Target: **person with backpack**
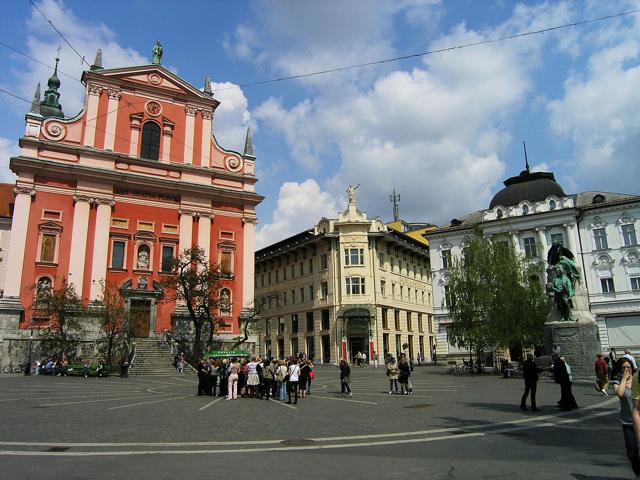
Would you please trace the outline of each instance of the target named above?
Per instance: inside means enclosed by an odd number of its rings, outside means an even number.
[[[266,400],[270,400],[270,395],[272,391],[272,385],[274,378],[275,372],[272,363],[270,359],[265,359],[262,364],[262,386],[260,394],[260,399],[266,398]]]

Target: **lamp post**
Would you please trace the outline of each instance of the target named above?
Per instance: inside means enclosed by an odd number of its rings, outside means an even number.
[[[31,375],[32,356],[33,336],[33,329],[30,330],[29,345],[29,354],[27,366],[25,368],[25,375],[28,375],[27,376]]]

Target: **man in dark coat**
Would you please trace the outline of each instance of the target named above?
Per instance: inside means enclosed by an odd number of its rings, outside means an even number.
[[[540,411],[536,406],[536,399],[537,383],[539,379],[538,373],[540,371],[534,361],[533,354],[529,353],[526,360],[523,364],[523,373],[525,386],[525,390],[521,400],[520,408],[525,411],[528,410],[526,404],[527,398],[530,392],[531,394],[531,411],[537,412]]]
[[[205,395],[206,391],[206,377],[209,375],[207,371],[205,366],[205,362],[204,358],[199,361],[197,366],[198,386],[197,395],[200,396]]]

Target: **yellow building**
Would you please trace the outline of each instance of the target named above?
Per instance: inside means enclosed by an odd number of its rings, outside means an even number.
[[[386,352],[397,356],[402,350],[416,361],[418,354],[429,360],[433,345],[433,310],[429,252],[425,241],[386,225],[378,218],[370,220],[365,213],[356,209],[355,192],[351,189],[348,208],[335,219],[322,218],[313,228],[256,251],[256,302],[267,301],[261,313],[260,332],[260,355],[279,357],[305,352],[317,362],[332,363],[342,357],[352,361],[358,352],[365,354],[369,363],[376,354],[381,362]]]

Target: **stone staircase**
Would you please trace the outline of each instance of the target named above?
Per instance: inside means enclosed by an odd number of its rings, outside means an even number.
[[[139,338],[135,340],[136,346],[136,354],[134,362],[130,370],[130,375],[135,376],[162,376],[176,376],[176,370],[173,366],[173,357],[168,346],[163,341],[149,338]],[[186,366],[184,371],[186,375],[192,375],[193,371],[190,367]]]

